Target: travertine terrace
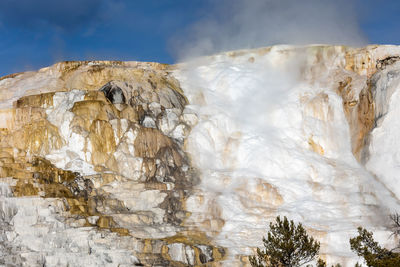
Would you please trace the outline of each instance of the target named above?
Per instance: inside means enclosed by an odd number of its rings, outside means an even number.
[[[248,264],[247,258],[261,242],[268,221],[281,214],[302,222],[321,243],[321,254],[330,262],[351,266],[358,260],[348,246],[348,237],[355,235],[356,226],[361,225],[375,231],[379,241],[391,244],[385,215],[400,208],[400,190],[396,188],[399,162],[396,149],[400,134],[396,119],[400,79],[400,48],[393,46],[370,46],[363,48],[315,45],[303,47],[279,46],[250,50],[233,51],[170,66],[156,63],[106,61],[62,62],[35,72],[17,73],[0,78],[0,265],[35,266],[220,266],[240,266]]]

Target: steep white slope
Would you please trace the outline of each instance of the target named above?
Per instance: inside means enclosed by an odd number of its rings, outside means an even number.
[[[400,122],[399,118],[400,114],[400,64],[396,63],[387,67],[374,77],[376,81],[375,95],[377,112],[376,117],[376,122],[377,126],[372,132],[370,138],[370,143],[369,158],[366,164],[367,169],[377,176],[390,191],[398,198],[400,197],[400,188],[398,185],[398,181],[400,173],[400,154],[399,150],[400,146]]]
[[[278,215],[285,215],[306,225],[311,233],[322,242],[321,253],[327,255],[329,263],[339,262],[347,266],[354,265],[357,259],[350,250],[349,237],[354,236],[359,225],[375,231],[376,238],[389,245],[393,240],[387,240],[388,233],[384,228],[388,214],[400,208],[398,199],[386,188],[393,188],[396,183],[395,175],[398,171],[395,149],[400,132],[396,131],[398,123],[390,121],[374,131],[372,144],[378,146],[372,152],[369,168],[376,171],[378,178],[373,177],[353,156],[349,126],[343,107],[343,100],[336,89],[343,73],[351,75],[345,71],[346,53],[341,47],[331,48],[332,56],[328,50],[322,59],[318,55],[318,47],[295,51],[286,47],[275,47],[268,51],[247,51],[223,54],[182,64],[176,74],[191,104],[190,109],[198,111],[199,121],[188,138],[187,147],[193,162],[201,171],[203,198],[192,197],[188,205],[192,211],[218,209],[225,223],[216,237],[219,244],[228,248],[232,259],[237,254],[251,254],[250,247],[261,246],[261,238],[266,232],[268,222]],[[370,69],[359,70],[352,89],[357,98]],[[392,52],[393,48],[371,50],[370,56],[373,61],[382,54]],[[391,104],[388,116],[396,116],[398,108]],[[390,153],[385,157],[380,156],[391,145]],[[357,88],[357,79],[364,81]],[[398,93],[392,96],[394,102]],[[388,166],[388,171],[380,166]],[[383,146],[378,142],[387,142]]]

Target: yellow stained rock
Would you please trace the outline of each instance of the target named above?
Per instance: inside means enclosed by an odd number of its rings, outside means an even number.
[[[43,184],[41,187],[42,191],[44,191],[44,197],[49,198],[66,198],[70,199],[74,197],[71,191],[65,186],[61,184],[57,183],[52,183],[54,184]],[[85,208],[79,208],[80,212],[84,212]],[[70,203],[70,206],[76,207],[73,204],[75,203]],[[72,212],[75,210],[73,207]],[[80,205],[75,205],[78,206],[82,206]]]
[[[42,120],[46,119],[46,116],[45,109],[38,107],[22,107],[20,108],[15,108],[14,111],[13,116],[14,114],[13,120],[13,124],[15,128],[18,128],[26,124],[36,122],[34,121]]]
[[[364,49],[356,49],[347,51],[345,57],[346,62],[345,69],[351,71],[352,71],[360,75],[366,75],[370,77],[372,74],[376,72],[376,64],[374,60],[373,61],[370,52],[366,50],[368,49],[362,48]]]
[[[103,101],[101,102],[107,103],[108,101],[103,92],[99,91],[87,91],[84,97],[85,102],[86,101],[93,100]]]
[[[33,185],[31,180],[27,179],[18,179],[17,183],[13,191],[13,195],[16,197],[29,196],[33,196],[38,195],[39,190],[38,189],[38,188]]]
[[[130,234],[129,230],[124,228],[118,227],[111,227],[110,230],[111,231],[116,233],[121,236],[130,236]]]
[[[65,81],[68,78],[77,70],[80,69],[78,68],[87,64],[87,62],[83,61],[65,61],[63,62],[57,63],[56,66],[60,72],[61,73],[60,78],[60,79]]]
[[[50,123],[46,120],[40,120],[25,125],[20,129],[13,133],[13,141],[12,146],[22,150],[28,151],[33,154],[38,155],[44,155],[48,154],[51,150],[56,149],[60,149],[63,145],[63,140],[58,131],[58,128]]]
[[[88,120],[96,120],[94,119],[103,120],[108,120],[108,117],[105,109],[103,109],[105,103],[101,101],[97,100],[87,100],[83,101],[79,101],[74,103],[74,105],[71,110],[75,115],[81,116]]]
[[[17,73],[15,73],[3,76],[4,77],[0,77],[0,81],[6,79],[8,79],[16,77],[21,74],[23,73],[21,72]]]
[[[239,186],[234,190],[240,195],[240,200],[243,206],[249,208],[249,209],[253,207],[254,203],[257,203],[258,206],[261,203],[268,203],[268,208],[266,211],[269,216],[270,211],[274,211],[276,208],[284,203],[283,197],[282,196],[276,187],[268,183],[261,179],[257,179],[257,183],[254,189],[250,191],[247,189],[252,187],[249,183],[244,183]],[[222,212],[218,209],[218,213],[214,214],[216,218],[221,218]]]
[[[310,137],[309,136],[308,143],[313,151],[321,155],[324,155],[324,150],[322,146],[316,142],[314,141],[312,137]]]
[[[132,122],[136,122],[136,124],[139,120],[139,111],[138,111],[129,105],[125,105],[123,109],[122,109],[120,113],[120,117],[128,120]]]
[[[110,156],[109,154],[115,152],[116,144],[114,134],[112,127],[109,122],[100,120],[94,120],[89,130],[89,137],[92,147],[92,157],[91,162],[92,160],[93,165],[102,165],[106,163]]]
[[[117,173],[119,173],[119,170],[118,163],[114,156],[111,154],[108,158],[106,162],[105,161],[105,165],[108,169]]]
[[[155,158],[159,150],[164,147],[171,147],[173,144],[172,140],[168,137],[162,134],[158,129],[150,128],[146,128],[142,127],[139,131],[134,143],[135,151],[135,156],[145,158]]]
[[[55,93],[53,92],[49,92],[51,93],[45,93],[27,96],[24,96],[20,98],[14,103],[14,107],[17,108],[31,107],[30,108],[36,107],[45,108],[53,106],[53,97]]]
[[[374,126],[375,120],[375,107],[371,91],[371,85],[369,81],[367,86],[361,90],[358,96],[358,101],[355,102],[352,87],[352,77],[348,77],[343,81],[339,82],[337,93],[342,97],[344,112],[349,125],[351,137],[352,151],[357,160],[360,160],[361,154],[365,144],[367,136]]]
[[[100,217],[97,222],[97,226],[101,228],[110,228],[114,226],[115,224],[115,223],[112,217],[110,216],[100,216]]]

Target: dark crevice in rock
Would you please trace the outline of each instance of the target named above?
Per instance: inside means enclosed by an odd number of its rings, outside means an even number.
[[[106,97],[111,103],[116,104],[121,104],[126,103],[126,98],[124,94],[122,89],[111,82],[109,82],[100,89],[105,95]]]
[[[175,225],[180,225],[185,217],[186,213],[183,208],[183,202],[185,198],[186,193],[182,190],[173,192],[170,191],[165,193],[168,193],[168,195],[164,200],[159,206],[161,208],[165,210],[164,221],[167,223]]]
[[[376,67],[377,69],[382,70],[387,66],[393,64],[399,60],[400,60],[400,56],[390,56],[380,60],[377,60]]]

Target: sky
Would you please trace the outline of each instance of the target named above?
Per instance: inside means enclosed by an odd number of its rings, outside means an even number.
[[[171,64],[193,56],[210,54],[225,50],[260,47],[283,43],[291,44],[323,43],[362,46],[369,44],[400,44],[400,1],[392,0],[219,0],[37,0],[0,0],[0,76],[12,73],[38,69],[65,60],[126,60],[153,61]]]

